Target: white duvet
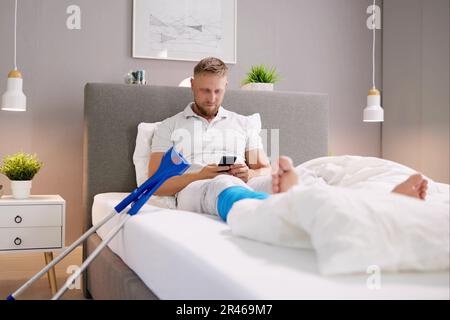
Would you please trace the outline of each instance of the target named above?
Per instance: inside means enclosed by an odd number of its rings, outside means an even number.
[[[428,197],[426,201],[391,193],[392,188],[416,171],[393,162],[377,158],[350,156],[315,158],[297,167],[301,179],[300,184],[286,193],[272,196],[266,200],[243,200],[234,205],[228,217],[228,223],[232,230],[233,234],[272,244],[292,247],[313,248],[316,252],[321,273],[327,275],[366,272],[375,266],[382,271],[393,272],[406,270],[415,271],[449,270],[449,185],[436,183],[429,179]]]

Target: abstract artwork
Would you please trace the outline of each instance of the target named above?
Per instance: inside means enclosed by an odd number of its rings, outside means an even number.
[[[133,9],[133,58],[142,58],[197,61],[208,56],[215,56],[227,63],[236,63],[236,0],[134,0]]]

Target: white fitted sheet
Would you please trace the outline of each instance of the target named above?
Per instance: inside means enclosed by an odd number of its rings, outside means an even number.
[[[369,290],[366,284],[370,274],[333,277],[324,277],[319,274],[314,251],[285,248],[266,244],[233,236],[228,226],[216,217],[184,211],[164,209],[145,205],[138,214],[129,220],[122,231],[113,239],[109,246],[143,281],[160,299],[449,299],[449,272],[421,273],[381,274],[380,290]],[[128,194],[124,193],[106,193],[97,195],[94,200],[92,215],[93,224],[97,223],[112,211],[114,206]],[[117,216],[104,226],[98,230],[99,237],[104,238],[109,230],[118,222],[121,216]]]

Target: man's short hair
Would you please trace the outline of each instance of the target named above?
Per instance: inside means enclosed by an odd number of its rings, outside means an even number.
[[[226,76],[228,73],[228,68],[225,63],[221,60],[217,58],[213,57],[208,57],[203,59],[195,66],[194,71],[194,77],[201,74],[207,73],[217,75],[223,77],[221,76]]]

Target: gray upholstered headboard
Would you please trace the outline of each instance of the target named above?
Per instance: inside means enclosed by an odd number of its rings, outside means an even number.
[[[153,86],[139,86],[115,84],[99,84],[86,84],[85,91],[84,156],[83,198],[85,214],[85,226],[89,227],[91,223],[91,208],[94,195],[105,192],[128,192],[136,188],[134,167],[132,160],[137,132],[137,127],[140,122],[158,122],[183,110],[188,103],[192,101],[192,95],[189,88]],[[280,153],[291,156],[296,164],[318,157],[327,155],[328,137],[328,95],[290,92],[263,92],[236,90],[228,90],[223,103],[224,107],[232,111],[247,115],[259,112],[261,116],[263,129],[279,129]]]

